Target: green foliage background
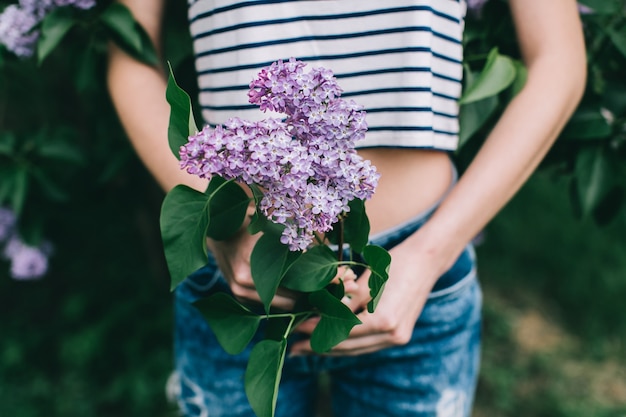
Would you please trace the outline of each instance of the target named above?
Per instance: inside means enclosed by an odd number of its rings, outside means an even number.
[[[109,35],[88,24],[72,28],[40,66],[35,60],[20,60],[0,48],[0,204],[21,210],[20,231],[33,244],[43,237],[53,242],[55,249],[47,278],[36,282],[15,282],[8,277],[8,265],[0,260],[0,416],[175,416],[174,407],[165,401],[164,386],[172,366],[171,329],[172,323],[169,279],[163,258],[158,227],[158,211],[163,195],[135,157],[105,91],[106,45]],[[626,218],[623,207],[626,128],[626,19],[623,1],[587,0],[599,13],[583,16],[589,52],[589,79],[584,101],[538,173],[485,232],[485,242],[479,248],[481,277],[486,291],[484,364],[478,395],[477,414],[493,416],[623,416],[626,412],[626,392],[620,397],[620,380],[626,380],[626,320],[622,307],[626,292]],[[464,146],[457,158],[461,166],[467,163],[523,76],[506,1],[490,0],[480,18],[468,17],[466,48],[467,80],[478,80],[493,47],[514,66],[514,80],[494,94],[464,106]],[[193,96],[195,90],[189,38],[185,25],[185,1],[169,1],[165,56],[172,62],[180,85]],[[560,333],[562,342],[547,350],[526,350],[518,323],[529,312],[537,312]],[[601,395],[585,383],[604,376],[612,395]],[[94,20],[111,2],[102,1],[90,16]],[[585,378],[577,379],[571,364],[583,367]],[[0,0],[0,9],[10,2]],[[540,331],[538,339],[549,337]]]

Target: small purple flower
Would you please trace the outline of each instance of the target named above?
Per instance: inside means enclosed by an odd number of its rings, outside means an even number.
[[[484,6],[487,2],[489,0],[467,0],[467,3],[468,11],[472,14],[477,17],[480,17],[481,15],[482,10]]]
[[[46,242],[37,247],[25,244],[17,235],[13,235],[7,244],[3,252],[3,257],[11,261],[10,272],[13,279],[20,280],[34,280],[42,278],[48,270],[48,257],[51,251],[51,246]]]
[[[9,5],[0,16],[0,43],[4,44],[6,48],[20,57],[28,57],[32,55],[34,50],[34,46],[39,36],[38,32],[33,30],[39,21],[31,14],[15,5]]]
[[[54,2],[56,6],[60,7],[67,6],[72,6],[81,9],[86,10],[91,8],[96,5],[96,0],[55,0]]]
[[[0,207],[0,243],[7,241],[13,233],[15,226],[16,222],[16,218],[15,213],[11,210],[7,208]]]
[[[591,8],[583,4],[579,3],[578,4],[578,10],[581,15],[593,14],[594,12],[595,11]]]
[[[281,240],[293,250],[304,250],[313,242],[315,233],[329,232],[342,213],[349,210],[348,203],[355,198],[366,199],[372,197],[379,175],[369,161],[365,161],[356,153],[355,143],[364,137],[367,126],[362,108],[355,103],[339,98],[342,91],[330,70],[321,67],[304,72],[305,64],[292,58],[288,62],[278,61],[260,71],[250,84],[249,101],[262,109],[286,114],[285,120],[270,118],[255,122],[232,118],[223,125],[213,128],[208,126],[194,136],[189,137],[189,142],[180,149],[181,167],[191,173],[206,178],[216,175],[250,184],[256,184],[266,191],[259,207],[269,219],[286,227]]]
[[[0,43],[19,57],[25,58],[33,55],[35,49],[35,45],[39,37],[39,31],[37,27],[47,14],[57,7],[70,6],[82,9],[88,9],[95,6],[97,0],[20,0],[18,4],[8,5],[0,15]]]

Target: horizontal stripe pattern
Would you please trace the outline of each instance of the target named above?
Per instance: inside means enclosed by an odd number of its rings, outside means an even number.
[[[261,112],[247,101],[248,84],[260,69],[279,59],[287,60],[292,56],[315,66],[322,66],[333,70],[344,92],[343,97],[353,100],[366,108],[369,131],[358,147],[415,147],[454,150],[458,143],[458,99],[461,94],[463,21],[466,7],[464,0],[275,0],[253,1],[221,0],[198,0],[189,2],[189,19],[196,57],[202,114],[207,123],[218,124],[233,116],[254,120],[276,115]]]

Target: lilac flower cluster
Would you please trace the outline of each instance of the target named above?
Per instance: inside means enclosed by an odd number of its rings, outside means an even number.
[[[468,11],[478,18],[479,16],[480,18],[482,9],[487,2],[489,0],[467,0],[467,3]]]
[[[81,9],[89,9],[95,6],[97,0],[19,0],[19,4],[12,4],[6,7],[0,15],[0,43],[19,57],[27,57],[32,56],[35,48],[35,44],[39,36],[39,32],[36,27],[50,11],[58,7],[71,6]]]
[[[40,278],[47,272],[48,266],[48,257],[51,252],[51,247],[49,243],[45,242],[37,247],[28,245],[21,240],[15,230],[16,222],[16,217],[13,211],[6,208],[0,207],[0,246],[5,245],[1,254],[2,258],[11,261],[10,273],[13,278],[19,280],[31,280]]]
[[[579,3],[578,4],[578,10],[581,15],[593,14],[594,12],[595,11],[591,8],[583,4]]]
[[[255,123],[231,117],[223,126],[207,127],[194,136],[189,137],[189,142],[180,149],[181,167],[190,173],[206,178],[217,175],[251,185],[256,184],[265,191],[259,208],[272,221],[286,226],[281,239],[292,250],[304,250],[313,242],[315,232],[329,232],[342,213],[349,211],[348,202],[356,198],[365,199],[371,198],[380,176],[368,160],[363,160],[356,152],[354,143],[364,137],[367,128],[364,111],[356,103],[339,98],[342,92],[330,70],[322,68],[305,71],[305,63],[292,58],[287,62],[279,61],[262,70],[250,84],[249,101],[262,109],[286,114],[286,119],[268,118]]]

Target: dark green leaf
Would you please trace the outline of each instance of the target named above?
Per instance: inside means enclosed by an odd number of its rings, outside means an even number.
[[[608,224],[617,217],[623,208],[625,193],[624,187],[614,186],[599,203],[593,213],[593,217],[598,225],[603,226]]]
[[[264,329],[264,338],[271,340],[280,341],[287,336],[287,331],[293,329],[296,325],[293,317],[274,317],[270,315],[266,317]]]
[[[365,209],[365,204],[363,200],[355,199],[349,202],[350,211],[346,215],[343,226],[344,236],[344,242],[350,244],[352,250],[358,253],[361,253],[368,242],[370,229],[370,224]]]
[[[48,159],[53,159],[61,161],[73,163],[77,165],[83,165],[86,163],[86,159],[77,146],[69,144],[69,143],[57,140],[47,140],[41,142],[37,147],[36,152],[41,156]]]
[[[257,185],[253,184],[249,186],[253,194],[256,209],[249,225],[248,226],[248,232],[251,234],[255,234],[265,229],[267,225],[269,220],[265,217],[259,208],[259,204],[263,197],[263,192]]]
[[[560,136],[569,139],[596,139],[609,137],[612,132],[611,127],[599,108],[595,107],[584,106],[578,109],[569,121]]]
[[[281,378],[287,343],[285,339],[280,340],[282,341],[264,340],[255,345],[251,353],[248,363],[245,375],[245,390],[250,404],[257,417],[273,417],[276,405],[280,380]]]
[[[510,58],[499,54],[497,48],[491,50],[484,68],[481,73],[471,85],[468,85],[460,100],[460,104],[467,104],[476,101],[498,94],[512,84],[516,76],[516,70],[515,66]]]
[[[114,2],[107,7],[100,17],[101,21],[110,32],[115,42],[123,49],[136,58],[148,64],[153,65],[158,64],[157,56],[153,46],[147,35],[141,25],[136,22],[130,10],[125,6],[120,3]]]
[[[217,293],[196,302],[193,305],[200,311],[211,327],[223,349],[230,354],[236,354],[241,353],[252,339],[258,328],[261,317],[251,311],[242,305],[229,295],[225,293]]]
[[[325,245],[317,245],[304,252],[294,264],[289,268],[281,282],[281,286],[297,291],[310,292],[321,290],[337,275],[338,262],[335,253]]]
[[[313,350],[319,353],[327,352],[334,346],[347,338],[352,328],[356,325],[361,323],[357,316],[344,304],[332,294],[325,290],[322,290],[309,294],[309,302],[319,310],[320,316],[320,320],[311,335],[311,346]]]
[[[345,214],[342,225],[339,221],[333,225],[333,229],[324,236],[333,244],[347,243],[351,245],[351,249],[360,254],[368,241],[370,229],[369,219],[366,214],[364,201],[359,199],[355,199],[349,202],[350,210]]]
[[[20,166],[15,172],[14,176],[13,189],[11,202],[11,206],[15,214],[19,218],[25,203],[28,191],[29,185],[29,178],[28,171],[26,167]]]
[[[391,257],[385,249],[379,246],[369,245],[365,247],[363,254],[363,258],[369,266],[371,273],[369,280],[370,296],[372,299],[368,304],[368,310],[370,313],[374,312],[380,298],[386,282],[388,278],[388,272],[391,261]]]
[[[293,256],[298,256],[290,252],[288,247],[280,242],[280,233],[265,232],[256,243],[253,249],[250,260],[252,277],[256,288],[265,309],[269,314],[270,305],[282,278],[287,270],[295,260]]]
[[[7,132],[5,133],[0,133],[0,155],[4,155],[11,156],[15,153],[15,145],[16,141],[15,136],[11,133]]]
[[[593,9],[593,12],[599,14],[611,14],[617,12],[622,6],[622,0],[582,0],[579,2]]]
[[[344,285],[342,279],[341,281],[340,279],[338,284],[329,284],[325,289],[331,293],[334,297],[338,299],[342,299],[345,295],[345,290]]]
[[[11,194],[13,188],[15,177],[15,172],[14,167],[9,167],[0,165],[0,178],[2,178],[2,181],[0,181],[0,205],[4,205],[9,198]]]
[[[606,83],[606,88],[601,98],[603,105],[614,114],[622,114],[626,115],[626,83],[619,82],[619,80],[608,80]]]
[[[171,278],[171,286],[172,290],[190,274],[206,264],[207,259],[205,238],[209,220],[207,210],[209,196],[183,185],[176,185],[166,196],[161,207],[160,225],[166,260]]]
[[[608,161],[604,154],[604,148],[599,146],[588,149],[582,149],[577,153],[575,170],[578,195],[582,215],[586,216],[592,213],[598,205],[605,197],[613,186],[614,180]]]
[[[181,146],[185,145],[188,141],[188,137],[198,132],[198,129],[194,119],[191,101],[189,95],[177,85],[171,66],[170,67],[168,62],[169,70],[169,75],[166,92],[166,98],[171,107],[168,131],[168,138],[170,149],[175,156],[180,159],[179,151]]]
[[[47,175],[45,171],[37,167],[33,167],[31,170],[31,174],[40,186],[44,194],[46,194],[51,200],[62,201],[67,201],[69,198],[69,194],[59,186]]]
[[[232,181],[225,181],[222,177],[214,176],[209,183],[206,194],[209,195],[209,204],[208,208],[209,222],[206,235],[217,240],[225,240],[232,236],[241,226],[245,217],[249,201],[248,197],[241,187],[236,183]]]
[[[623,26],[619,29],[615,29],[611,28],[612,29],[607,32],[612,42],[617,49],[626,58],[626,26]]]
[[[76,74],[74,81],[78,92],[83,93],[99,91],[100,85],[99,71],[101,64],[101,58],[100,53],[93,45],[89,45],[82,50],[78,58]]]
[[[55,49],[62,39],[75,24],[74,9],[72,8],[63,7],[52,10],[44,19],[42,25],[41,34],[37,44],[37,54],[39,64]]]

